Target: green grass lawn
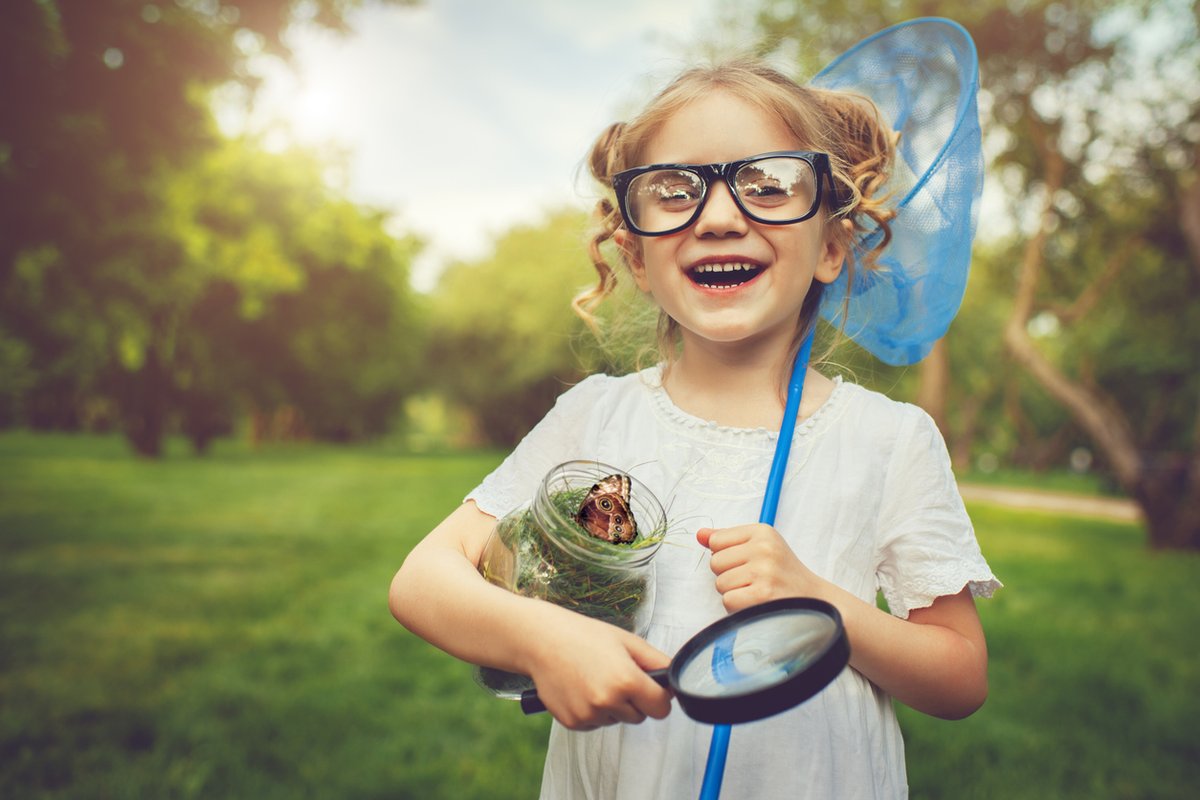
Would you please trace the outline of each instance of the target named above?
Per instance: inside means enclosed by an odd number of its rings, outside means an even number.
[[[536,795],[548,719],[523,717],[515,705],[491,698],[472,683],[471,669],[407,634],[386,612],[386,587],[406,551],[497,461],[496,455],[411,456],[381,448],[284,447],[256,453],[228,444],[201,460],[174,450],[160,463],[132,459],[118,438],[0,435],[0,797],[527,798]],[[1192,798],[1200,781],[1200,748],[1190,726],[1200,706],[1200,556],[1148,552],[1137,527],[978,507],[972,509],[985,551],[1008,587],[981,605],[992,654],[992,696],[982,711],[964,722],[946,723],[903,712],[914,798]]]
[[[1193,728],[1200,706],[1200,554],[1150,552],[1138,526],[978,506],[970,508],[983,549],[1005,586],[992,600],[978,602],[989,640],[991,693],[986,706],[966,721],[943,722],[901,709],[907,742],[910,779],[914,798],[1193,798],[1200,779],[1200,741]]]

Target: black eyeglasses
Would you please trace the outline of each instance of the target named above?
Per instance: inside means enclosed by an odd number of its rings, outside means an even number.
[[[740,210],[749,218],[760,223],[779,225],[796,223],[812,217],[821,206],[824,179],[832,180],[828,154],[808,151],[779,151],[754,156],[733,162],[703,165],[681,164],[657,164],[625,170],[614,175],[612,180],[621,213],[630,231],[642,236],[661,236],[678,232],[695,223],[704,208],[712,182],[723,179]]]

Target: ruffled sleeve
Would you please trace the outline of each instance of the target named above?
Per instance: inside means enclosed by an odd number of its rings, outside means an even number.
[[[577,457],[591,415],[598,407],[599,401],[613,379],[605,375],[592,375],[563,393],[543,419],[529,432],[502,463],[464,498],[474,501],[481,511],[496,517],[501,517],[532,499],[542,479],[550,469],[563,462]]]
[[[880,516],[880,535],[876,572],[878,584],[893,614],[906,619],[911,610],[930,606],[938,597],[957,594],[968,587],[974,596],[990,597],[1002,584],[996,579],[981,552],[973,528],[957,488],[944,440],[930,416],[915,406],[906,407],[911,411],[904,416],[886,474]]]

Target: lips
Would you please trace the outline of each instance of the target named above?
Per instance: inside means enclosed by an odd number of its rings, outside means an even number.
[[[764,268],[756,264],[741,262],[729,263],[705,263],[689,268],[686,274],[690,280],[700,286],[713,289],[727,289],[739,286],[752,280],[763,272]]]

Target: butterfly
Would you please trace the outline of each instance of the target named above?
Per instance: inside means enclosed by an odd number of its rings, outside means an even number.
[[[574,518],[588,533],[597,538],[614,543],[631,543],[638,533],[630,505],[631,480],[627,475],[614,474],[605,477],[591,487]]]

